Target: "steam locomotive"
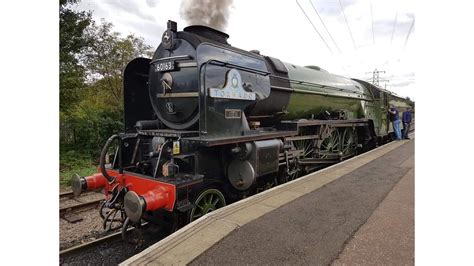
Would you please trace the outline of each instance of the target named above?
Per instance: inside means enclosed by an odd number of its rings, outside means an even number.
[[[85,177],[76,175],[71,184],[76,196],[87,190],[103,190],[106,199],[101,209],[104,224],[119,223],[125,236],[128,226],[138,226],[145,221],[160,225],[164,229],[171,231],[223,206],[368,150],[389,140],[393,130],[387,118],[387,108],[392,104],[402,111],[413,103],[367,82],[334,75],[316,66],[297,66],[269,56],[262,55],[257,51],[245,51],[232,46],[227,41],[228,35],[213,28],[195,25],[178,32],[176,22],[168,21],[167,28],[152,59],[137,58],[131,61],[124,70],[124,117],[125,131],[109,138],[101,153],[98,173]]]

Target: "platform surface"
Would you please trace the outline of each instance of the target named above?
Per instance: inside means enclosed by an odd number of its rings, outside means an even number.
[[[415,232],[414,223],[414,169],[411,169],[400,181],[379,206],[370,217],[366,223],[359,229],[345,247],[343,251],[333,263],[335,265],[414,265],[414,236]],[[406,162],[412,164],[415,160],[410,160]]]
[[[211,213],[196,221],[137,255],[127,260],[122,264],[143,265],[153,265],[168,264],[178,265],[277,264],[325,264],[346,265],[352,264],[377,265],[384,264],[409,265],[414,263],[414,194],[414,140],[408,141],[404,140],[388,144],[375,150],[262,193]]]

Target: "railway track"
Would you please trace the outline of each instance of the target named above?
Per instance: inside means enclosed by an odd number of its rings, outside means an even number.
[[[96,192],[87,193],[78,198],[74,198],[73,191],[66,191],[59,194],[60,207],[59,212],[60,217],[72,223],[74,223],[82,220],[82,218],[76,215],[77,212],[96,208],[100,206],[103,201],[103,197],[97,199],[94,195]]]
[[[76,200],[76,201],[88,196],[96,194],[102,194],[95,191],[90,191],[82,193],[80,197],[75,198],[73,192],[71,191],[64,191],[59,193],[59,200],[61,201],[72,200]]]
[[[67,191],[63,192],[60,192],[59,196],[60,200],[73,198],[74,196],[73,192],[71,191]]]
[[[109,241],[122,238],[121,237],[121,231],[120,231],[95,239],[95,240],[80,244],[60,251],[60,257],[70,256],[84,251],[85,250],[91,248],[93,248]]]
[[[101,203],[104,200],[102,199],[97,199],[99,200],[95,200],[87,202],[81,203],[74,205],[60,208],[60,212],[59,213],[61,217],[69,213],[73,213],[82,210],[92,209],[98,207]]]
[[[133,245],[125,241],[121,237],[121,231],[118,231],[85,243],[61,250],[59,255],[60,265],[103,265],[118,264],[127,259],[166,237],[168,234],[159,233],[154,235],[147,233],[143,236],[144,238],[140,245]],[[145,223],[141,226],[147,227],[147,223]],[[131,227],[127,231],[133,230],[135,228]]]

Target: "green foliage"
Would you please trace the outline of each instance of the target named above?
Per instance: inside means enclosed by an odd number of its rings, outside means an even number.
[[[78,60],[77,55],[91,44],[92,40],[89,35],[85,35],[86,30],[93,21],[91,17],[91,12],[80,12],[70,9],[70,5],[79,2],[77,1],[69,1],[61,0],[60,3],[60,59],[61,64],[76,65],[78,64]]]
[[[90,158],[90,154],[83,154],[73,150],[68,150],[70,151],[65,151],[61,153],[60,162],[60,184],[63,188],[65,186],[70,186],[71,178],[74,173],[77,173],[82,176],[87,176],[92,174],[97,171],[97,162],[93,162]]]
[[[74,105],[80,98],[80,90],[84,87],[85,77],[85,68],[78,62],[81,54],[92,42],[91,38],[85,34],[86,30],[92,22],[91,12],[78,12],[70,9],[71,4],[77,3],[77,0],[61,0],[59,13],[60,17],[60,75],[60,111],[67,112],[70,106]]]
[[[77,3],[77,0],[60,0],[60,132],[60,168],[61,184],[68,185],[70,178],[75,171],[80,174],[89,175],[96,170],[97,163],[100,152],[107,138],[113,134],[123,130],[123,71],[129,61],[137,57],[150,57],[152,53],[151,47],[145,44],[143,38],[130,35],[123,37],[118,33],[113,31],[113,25],[104,21],[100,24],[96,24],[91,18],[91,12],[78,12],[68,9],[69,5]]]
[[[107,138],[111,135],[123,129],[123,82],[122,73],[127,63],[136,57],[143,56],[149,51],[151,47],[145,44],[142,38],[138,38],[132,35],[125,37],[121,37],[118,32],[113,32],[111,23],[103,22],[99,25],[92,23],[87,30],[87,34],[95,41],[90,43],[84,54],[82,63],[84,64],[88,79],[88,83],[86,87],[81,90],[80,99],[74,106],[69,107],[68,112],[62,112],[62,120],[73,128],[74,136],[68,140],[73,141],[76,146],[80,144],[80,149],[85,150],[95,150],[99,151]]]
[[[104,21],[99,25],[93,24],[88,33],[95,41],[92,45],[88,47],[84,62],[87,70],[88,76],[95,82],[98,89],[106,91],[112,98],[114,104],[123,109],[123,85],[122,74],[128,62],[137,57],[142,57],[150,54],[151,47],[145,44],[143,38],[136,37],[133,35],[129,35],[124,38],[117,33],[112,31],[113,24]]]

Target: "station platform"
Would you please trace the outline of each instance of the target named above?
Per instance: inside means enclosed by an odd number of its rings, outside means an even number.
[[[289,264],[331,264],[335,265],[360,264],[369,265],[392,264],[414,264],[414,139],[393,142],[361,155],[261,193],[210,213],[184,227],[175,233],[125,261],[120,265],[166,265]]]

